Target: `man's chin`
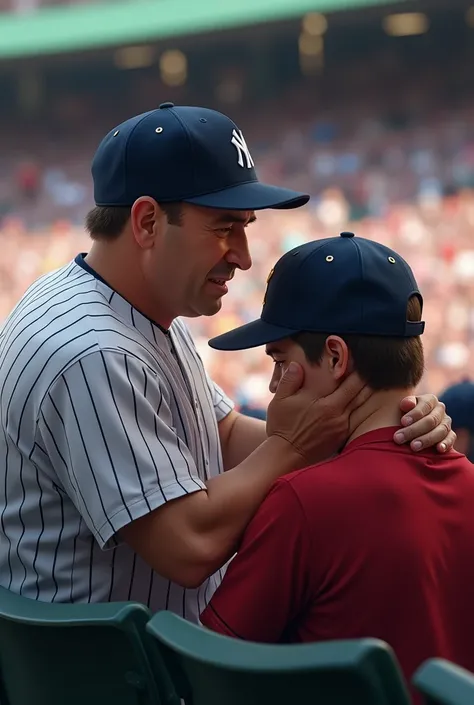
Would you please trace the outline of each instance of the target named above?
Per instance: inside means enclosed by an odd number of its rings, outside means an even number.
[[[201,311],[201,315],[206,316],[213,316],[221,310],[222,306],[222,298],[221,298],[208,302],[202,307]]]
[[[193,317],[205,316],[207,317],[212,316],[219,312],[222,307],[222,297],[217,299],[200,301],[193,307],[193,313],[189,315]]]

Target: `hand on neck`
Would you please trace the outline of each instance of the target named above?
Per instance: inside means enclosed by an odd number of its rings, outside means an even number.
[[[399,427],[403,413],[400,409],[400,403],[403,398],[416,394],[412,388],[387,390],[374,392],[370,398],[359,408],[352,413],[350,419],[350,436],[347,443],[368,432],[382,428],[391,427]]]

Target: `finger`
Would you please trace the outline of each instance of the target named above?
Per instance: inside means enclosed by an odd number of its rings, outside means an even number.
[[[445,442],[451,430],[451,419],[446,415],[441,423],[437,424],[435,428],[428,432],[423,434],[418,433],[413,439],[407,439],[410,443],[410,447],[413,451],[418,452],[424,449],[436,446],[441,443]],[[431,417],[426,417],[416,424],[421,424]],[[404,433],[411,431],[414,426],[404,430]]]
[[[450,432],[450,428],[444,420],[441,424],[436,427],[433,431],[418,438],[410,443],[410,448],[416,452],[424,449],[433,447],[438,445],[438,443],[443,443]]]
[[[438,452],[443,453],[448,452],[454,448],[455,443],[457,439],[457,435],[452,429],[446,438],[442,442],[437,444],[437,448]]]
[[[333,406],[342,411],[346,410],[350,411],[357,407],[357,397],[363,391],[366,386],[357,373],[355,371],[349,375],[333,393],[326,398]]]
[[[302,386],[304,379],[304,371],[301,365],[295,362],[291,362],[280,379],[274,398],[279,399],[283,399],[296,393]]]
[[[448,418],[444,412],[439,408],[437,407],[427,415],[416,421],[407,427],[398,430],[395,435],[395,441],[402,444],[405,443],[417,440],[433,431],[444,421]],[[437,442],[443,440],[443,435],[435,441]],[[450,424],[448,430],[444,432],[445,437],[450,429]]]
[[[408,397],[401,401],[400,408],[409,412],[402,418],[401,422],[403,426],[407,426],[429,415],[438,407],[440,408],[440,413],[439,422],[442,419],[445,409],[441,402],[439,402],[436,396],[431,394],[427,394],[417,397]],[[416,406],[406,409],[405,410],[405,405],[412,404],[413,398],[416,400]]]

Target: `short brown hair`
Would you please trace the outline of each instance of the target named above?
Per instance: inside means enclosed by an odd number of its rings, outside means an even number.
[[[128,222],[131,214],[131,207],[125,206],[96,206],[87,214],[85,224],[91,239],[96,240],[110,241],[116,239],[120,236]],[[167,216],[168,223],[172,225],[181,225],[182,219],[182,204],[179,202],[159,204]]]
[[[396,338],[381,336],[361,336],[352,334],[339,336],[345,341],[352,356],[354,367],[364,381],[375,391],[403,388],[416,387],[422,378],[424,370],[424,355],[422,342],[420,337],[403,338]],[[315,364],[321,362],[327,338],[330,333],[322,333],[302,332],[292,336],[292,340],[301,346],[309,362]],[[407,321],[421,321],[422,307],[419,296],[415,295],[408,301],[407,312]]]

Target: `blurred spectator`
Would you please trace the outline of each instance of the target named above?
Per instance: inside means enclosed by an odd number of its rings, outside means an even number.
[[[457,440],[455,445],[455,449],[464,454],[474,463],[474,383],[467,380],[450,387],[444,391],[440,398],[445,403],[448,413],[452,419],[452,427],[457,435]]]
[[[22,200],[31,201],[35,201],[39,193],[40,187],[40,173],[37,164],[32,161],[24,161],[19,164],[16,175],[19,194]]]
[[[219,353],[208,348],[207,339],[260,315],[265,281],[272,265],[287,250],[309,240],[336,235],[344,229],[393,247],[411,264],[424,295],[426,371],[421,390],[438,392],[474,373],[474,100],[470,92],[447,111],[443,93],[453,74],[438,72],[434,83],[430,78],[432,70],[415,69],[387,86],[363,62],[350,74],[359,87],[343,99],[334,90],[326,102],[324,112],[317,114],[314,105],[305,105],[309,87],[303,82],[291,86],[291,92],[278,100],[278,121],[274,120],[275,103],[270,101],[242,114],[241,124],[261,178],[313,194],[309,206],[298,211],[260,213],[248,233],[254,268],[244,276],[236,275],[219,316],[188,321],[209,373],[243,408],[264,410],[270,400],[271,361],[260,349],[237,353]],[[82,102],[78,101],[69,120],[39,122],[19,135],[13,122],[0,131],[0,248],[0,320],[4,319],[33,279],[57,267],[89,246],[81,223],[93,201],[89,165],[100,135],[130,113],[135,97],[123,108],[111,101],[95,106],[93,95],[78,113],[81,129],[73,119]],[[415,95],[417,110],[406,98]],[[19,143],[23,152],[19,157],[15,149]],[[346,100],[352,100],[349,116]]]
[[[250,417],[259,419],[266,420],[266,410],[264,409],[245,404],[240,407],[239,412]]]

